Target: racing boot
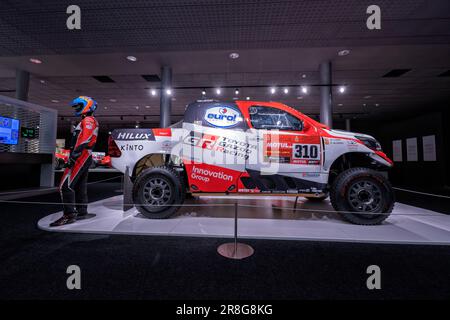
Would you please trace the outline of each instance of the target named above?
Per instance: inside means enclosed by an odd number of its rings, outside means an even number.
[[[70,224],[76,222],[77,214],[75,213],[71,213],[73,214],[64,214],[62,217],[55,221],[51,223],[50,222],[50,227],[55,227]]]

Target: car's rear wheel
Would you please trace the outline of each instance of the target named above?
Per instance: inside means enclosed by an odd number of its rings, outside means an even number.
[[[157,219],[163,219],[168,218],[178,211],[185,198],[185,188],[179,175],[174,169],[164,166],[159,167],[155,167],[144,170],[137,178],[133,186],[133,201],[139,212],[148,218]]]
[[[376,225],[382,223],[389,215],[392,211],[394,204],[394,193],[388,180],[381,174],[374,170],[366,168],[352,168],[341,173],[334,181],[330,191],[330,199],[334,209],[340,213],[344,219],[352,223],[362,225]]]

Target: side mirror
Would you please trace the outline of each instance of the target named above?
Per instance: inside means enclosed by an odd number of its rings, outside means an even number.
[[[308,122],[302,121],[302,132],[303,130],[305,131],[310,129],[310,124]]]

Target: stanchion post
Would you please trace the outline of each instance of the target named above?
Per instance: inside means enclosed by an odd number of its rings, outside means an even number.
[[[132,187],[133,185],[130,178],[129,173],[129,168],[127,165],[123,178],[123,211],[127,211],[133,207]]]
[[[250,246],[246,244],[238,242],[238,234],[237,236],[238,230],[238,205],[237,201],[234,205],[234,243],[225,243],[221,245],[217,248],[217,252],[221,255],[227,258],[234,259],[238,259],[238,260],[246,258],[254,254],[254,249]]]

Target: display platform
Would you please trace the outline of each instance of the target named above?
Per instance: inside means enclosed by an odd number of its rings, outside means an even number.
[[[450,245],[450,216],[400,203],[396,203],[393,213],[381,226],[357,226],[344,221],[334,212],[328,200],[318,203],[299,198],[297,208],[301,211],[293,211],[294,197],[259,197],[250,199],[243,197],[203,197],[189,201],[181,208],[176,216],[170,219],[160,220],[148,219],[139,214],[135,208],[122,212],[122,196],[116,196],[89,204],[89,210],[93,218],[84,219],[70,225],[54,228],[49,228],[49,223],[61,216],[60,212],[43,217],[38,223],[40,229],[53,232],[141,235],[217,237],[232,237],[234,230],[234,203],[238,202],[239,223],[238,230],[239,238],[290,240],[336,241],[370,243],[417,244]]]

